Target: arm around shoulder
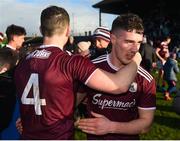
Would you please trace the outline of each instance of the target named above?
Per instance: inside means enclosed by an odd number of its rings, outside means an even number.
[[[110,73],[100,69],[97,69],[90,78],[87,84],[90,87],[97,90],[103,91],[114,94],[118,94],[126,92],[129,88],[130,85],[134,79],[137,73],[137,70],[141,61],[141,55],[138,53],[137,53],[132,62],[125,66],[116,73]]]

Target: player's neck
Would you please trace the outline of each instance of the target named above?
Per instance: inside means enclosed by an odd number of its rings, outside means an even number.
[[[14,50],[16,50],[16,43],[12,41],[11,41],[6,45],[8,45]]]
[[[124,66],[117,58],[115,54],[112,52],[114,51],[112,51],[109,56],[110,61],[112,65],[120,69],[121,68]]]
[[[58,47],[63,50],[63,48],[66,42],[64,37],[60,36],[57,36],[55,35],[51,37],[44,37],[43,44],[46,45],[54,45]]]

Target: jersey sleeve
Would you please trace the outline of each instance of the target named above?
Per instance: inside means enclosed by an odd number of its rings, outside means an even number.
[[[155,81],[154,79],[150,82],[146,80],[143,82],[143,90],[141,94],[140,95],[138,103],[138,108],[146,110],[151,109],[156,109],[156,88]]]
[[[70,61],[70,63],[72,66],[70,71],[72,72],[74,79],[78,80],[84,83],[88,83],[87,82],[93,73],[97,68],[88,58],[85,58],[79,55],[76,55],[72,56],[72,57]]]

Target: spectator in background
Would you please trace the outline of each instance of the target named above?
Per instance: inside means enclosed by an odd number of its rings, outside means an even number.
[[[4,36],[2,32],[0,32],[0,42],[1,44],[4,38]]]
[[[157,66],[159,70],[157,80],[157,88],[160,89],[160,84],[159,84],[160,82],[160,78],[162,81],[162,90],[164,91],[165,86],[165,82],[163,78],[164,73],[163,68],[164,65],[166,61],[169,56],[169,51],[168,46],[171,41],[171,39],[169,36],[163,39],[163,40],[158,47],[157,47],[155,52],[156,52],[157,57],[159,61],[157,62]]]
[[[19,117],[19,112],[18,101],[16,101],[16,94],[14,78],[14,74],[15,66],[18,62],[20,58],[19,57],[19,50],[22,46],[26,33],[25,29],[23,27],[12,24],[13,25],[8,26],[6,30],[6,34],[8,43],[2,48],[1,49],[2,52],[4,52],[4,54],[12,54],[12,55],[14,59],[12,60],[17,62],[13,62],[14,65],[8,71],[8,67],[7,70],[7,71],[1,74],[1,84],[3,87],[5,83],[8,86],[3,88],[3,93],[7,94],[7,97],[9,98],[4,99],[4,100],[8,101],[3,103],[5,104],[2,108],[5,108],[6,110],[6,104],[12,104],[9,108],[14,108],[9,111],[11,114],[9,112],[9,116],[11,116],[12,120],[8,120],[9,122],[11,121],[11,123],[9,123],[9,127],[5,129],[2,133],[2,139],[18,139],[19,137],[19,135],[14,124],[17,119],[15,118]],[[12,106],[14,103],[15,101],[16,103],[16,105]],[[9,102],[11,102],[13,103],[9,103]],[[9,118],[6,119],[10,119],[10,117]],[[11,134],[11,136],[8,135]],[[0,92],[1,94],[1,90]]]
[[[153,46],[148,38],[144,35],[143,39],[143,43],[142,41],[139,51],[142,57],[142,59],[141,66],[150,73],[151,73],[151,71],[155,63],[154,64],[155,60],[155,52]]]
[[[90,48],[91,44],[91,42],[90,41],[84,42],[86,41],[81,41],[83,42],[80,42],[77,44],[78,48],[77,50],[78,54],[79,54],[85,57],[90,57],[91,56],[89,48]]]
[[[75,54],[76,52],[77,46],[74,42],[74,37],[73,36],[69,36],[68,40],[64,48],[64,50],[69,52],[71,54]]]
[[[11,24],[13,25],[9,25],[6,30],[7,42],[8,42],[3,48],[3,50],[11,51],[17,58],[16,61],[17,59],[17,64],[20,58],[19,55],[19,49],[21,48],[24,41],[24,39],[26,35],[26,30],[24,29],[25,28],[17,25]]]
[[[164,73],[164,81],[165,79],[168,85],[168,89],[165,92],[164,97],[165,95],[165,100],[171,100],[171,99],[170,95],[174,92],[176,92],[176,87],[177,79],[176,74],[179,72],[178,63],[176,59],[176,53],[170,53],[170,58],[169,56],[166,62],[163,67]]]
[[[14,51],[15,54],[16,52],[18,57],[18,55],[20,47],[21,48],[25,38],[26,34],[26,30],[24,29],[25,28],[17,25],[11,24],[13,25],[8,26],[6,30],[6,33],[8,42],[4,49],[9,49],[10,51]]]
[[[12,68],[14,68],[16,64],[16,56],[11,52],[7,50],[5,50],[1,48],[0,50],[0,139],[2,139],[4,138],[1,138],[1,135],[4,130],[4,129],[8,128],[9,125],[12,119],[15,103],[15,86],[11,77],[5,75],[1,75],[3,74]]]
[[[1,49],[4,45],[3,40],[4,42],[4,35],[1,31],[0,33],[0,47]]]
[[[88,113],[88,118],[78,120],[77,124],[80,129],[88,134],[87,137],[88,140],[135,140],[139,139],[139,134],[148,132],[152,124],[156,107],[156,96],[155,98],[156,90],[155,81],[151,75],[145,70],[141,67],[139,67],[136,77],[131,85],[128,90],[122,95],[115,95],[117,96],[109,95],[112,93],[103,93],[103,92],[87,88],[85,91],[87,93],[88,101],[87,105]],[[127,14],[123,14],[114,20],[112,26],[111,34],[112,50],[110,54],[102,55],[92,61],[95,65],[107,71],[115,73],[120,70],[130,62],[132,61],[132,57],[139,49],[143,36],[143,31],[144,31],[142,19],[138,16],[134,14],[129,13]]]
[[[0,74],[2,74],[6,72],[12,68],[14,68],[16,64],[16,59],[17,59],[15,55],[11,52],[7,51],[9,50],[0,49]]]
[[[98,27],[94,32],[93,37],[93,42],[91,44],[90,48],[89,48],[91,56],[90,57],[91,60],[98,57],[99,56],[104,54],[108,54],[109,49],[108,46],[110,42],[110,32],[108,28],[103,26],[100,26],[102,27]]]
[[[110,51],[110,32],[108,28],[104,26],[102,26],[97,28],[96,28],[94,32],[92,42],[88,41],[88,42],[83,41],[79,43],[78,44],[78,53],[82,55],[82,56],[89,57],[91,61],[99,56],[108,54]],[[84,99],[78,106],[77,110],[80,114],[81,115],[86,116],[87,111],[86,108],[86,103],[87,99],[85,97]]]

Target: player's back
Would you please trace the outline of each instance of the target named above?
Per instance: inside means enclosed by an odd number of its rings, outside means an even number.
[[[26,57],[26,59],[19,63],[15,73],[15,77],[18,96],[21,100],[21,106],[20,106],[22,122],[24,128],[22,136],[22,139],[72,139],[73,133],[73,109],[74,103],[73,84],[73,80],[67,69],[72,69],[67,67],[66,62],[70,61],[70,56],[56,47],[49,47],[47,48],[41,48],[35,51]]]

